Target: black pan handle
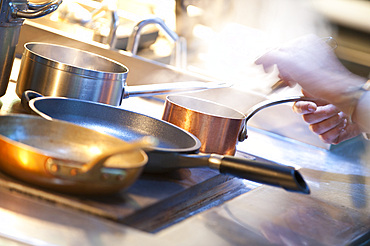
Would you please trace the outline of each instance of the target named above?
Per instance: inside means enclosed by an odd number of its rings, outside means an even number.
[[[220,171],[220,173],[227,174],[237,177],[260,183],[283,188],[289,191],[298,192],[306,194],[311,193],[308,186],[299,172],[293,167],[259,161],[231,156],[225,156],[212,153],[208,159],[209,167]]]

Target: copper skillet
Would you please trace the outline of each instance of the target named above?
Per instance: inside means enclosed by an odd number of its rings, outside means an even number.
[[[180,168],[203,167],[208,167],[217,170],[221,173],[228,174],[253,181],[283,188],[289,191],[293,191],[307,194],[310,192],[308,187],[303,178],[297,170],[291,167],[231,156],[212,154],[198,154],[201,144],[198,138],[181,128],[162,120],[157,119],[141,114],[118,108],[105,104],[74,99],[55,97],[44,97],[37,93],[30,91],[26,91],[22,99],[22,104],[41,116],[50,120],[55,119],[67,121],[89,128],[97,129],[127,141],[132,141],[143,136],[154,136],[159,142],[157,146],[146,152],[149,158],[148,163],[145,167],[144,171],[149,172],[164,172]]]
[[[16,114],[0,116],[0,167],[2,171],[20,180],[55,191],[72,194],[94,195],[109,194],[124,190],[134,183],[141,173],[148,159],[147,154],[138,148],[148,146],[151,140],[145,139],[135,143],[128,143],[112,136],[66,122],[60,121],[49,121],[37,116]]]

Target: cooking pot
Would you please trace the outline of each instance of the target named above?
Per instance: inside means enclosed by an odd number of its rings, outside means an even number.
[[[56,0],[41,4],[34,4],[24,0],[2,0],[0,3],[0,64],[0,97],[4,95],[6,92],[14,60],[16,46],[18,42],[21,27],[25,18],[36,18],[44,16],[56,10],[63,0]]]
[[[226,155],[234,155],[236,151],[236,144],[240,141],[244,141],[247,137],[247,123],[250,118],[259,111],[267,107],[287,102],[306,101],[314,101],[310,98],[297,96],[275,100],[266,100],[254,106],[245,114],[234,109],[215,102],[186,95],[171,95],[166,97],[165,107],[162,119],[171,123],[195,135],[201,141],[202,145],[200,151],[204,153],[214,153]]]
[[[144,136],[151,136],[158,139],[158,145],[146,152],[148,156],[148,162],[144,169],[144,172],[167,172],[178,168],[207,167],[218,171],[221,173],[227,174],[261,183],[283,188],[289,191],[293,191],[308,194],[309,189],[300,173],[292,167],[285,166],[273,163],[230,156],[214,154],[198,154],[201,144],[198,138],[181,128],[167,122],[141,114],[104,104],[75,99],[55,97],[44,97],[38,93],[27,90],[22,98],[22,103],[25,107],[29,107],[34,112],[43,117],[50,120],[56,119],[71,122],[88,128],[95,129],[112,135],[126,141],[133,141]]]
[[[63,121],[49,121],[37,116],[15,114],[13,115],[0,115],[0,170],[18,179],[32,184],[64,193],[90,195],[111,194],[125,189],[135,182],[141,173],[148,159],[147,155],[140,148],[150,147],[154,143],[151,139],[145,138],[134,143],[129,143],[109,135]]]
[[[120,63],[100,55],[74,48],[53,44],[32,42],[24,44],[24,50],[19,74],[16,87],[16,92],[20,99],[24,91],[31,90],[38,92],[46,96],[56,96],[73,98],[109,104],[115,106],[119,106],[124,98],[131,96],[148,96],[178,92],[216,88],[228,86],[226,83],[210,82],[194,82],[190,81],[186,82],[168,83],[134,86],[126,86],[126,80],[129,69]]]

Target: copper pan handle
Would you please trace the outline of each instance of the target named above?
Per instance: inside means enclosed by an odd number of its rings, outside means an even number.
[[[115,155],[137,150],[151,148],[157,144],[157,140],[153,137],[147,136],[126,145],[120,146],[96,157],[90,161],[81,165],[81,163],[65,159],[48,158],[45,164],[45,168],[52,176],[69,180],[78,181],[87,181],[96,182],[102,179],[107,183],[118,183],[127,176],[124,168],[107,168],[103,165],[107,159]],[[145,160],[140,163],[134,163],[135,167],[147,164],[148,158],[145,154]]]

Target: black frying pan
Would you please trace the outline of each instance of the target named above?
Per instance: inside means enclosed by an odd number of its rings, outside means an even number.
[[[234,176],[269,185],[281,187],[287,190],[309,194],[309,189],[299,172],[292,167],[268,163],[242,158],[212,154],[197,154],[201,144],[199,140],[193,135],[178,127],[165,121],[154,118],[141,114],[118,108],[109,105],[75,99],[71,99],[54,97],[44,97],[37,93],[30,91],[26,91],[22,98],[22,103],[25,107],[29,107],[34,112],[47,119],[57,119],[67,121],[89,128],[101,131],[127,141],[132,141],[145,136],[153,136],[157,138],[159,143],[155,149],[147,152],[149,159],[144,171],[149,172],[163,172],[180,168],[202,167],[206,166],[220,171],[220,173],[229,174]]]

